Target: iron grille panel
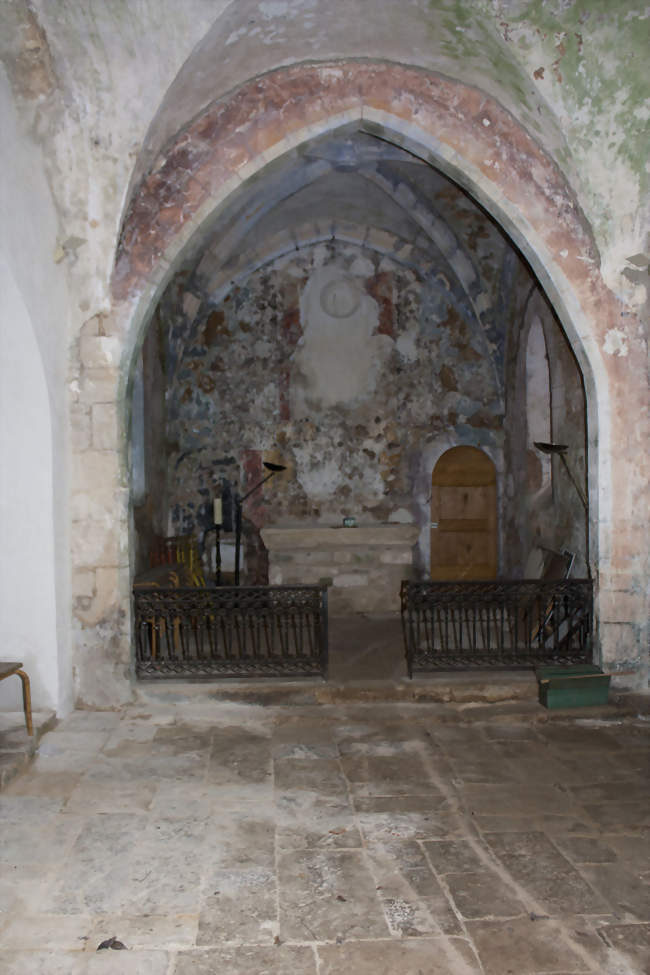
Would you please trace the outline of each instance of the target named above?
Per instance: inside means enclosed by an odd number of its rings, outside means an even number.
[[[187,677],[208,679],[218,677],[327,676],[328,654],[327,625],[327,589],[319,586],[179,588],[134,589],[136,672],[140,678]]]
[[[534,580],[470,582],[463,581],[443,582],[403,582],[401,589],[401,609],[408,673],[444,670],[532,668],[546,664],[567,665],[592,662],[593,652],[593,605],[592,582],[588,579],[550,582]]]

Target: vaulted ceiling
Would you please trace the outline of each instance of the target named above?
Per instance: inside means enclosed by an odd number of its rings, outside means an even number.
[[[280,257],[321,241],[349,243],[386,256],[396,264],[413,269],[432,295],[439,294],[446,304],[454,307],[462,319],[490,332],[503,327],[495,318],[505,261],[519,260],[511,242],[484,210],[450,179],[401,148],[350,126],[332,135],[323,136],[288,154],[265,170],[263,175],[232,201],[212,230],[201,235],[199,247],[189,251],[182,269],[183,288],[178,292],[180,302],[188,292],[196,298],[193,320],[200,323],[210,308],[218,306],[234,286],[242,286],[252,273]],[[504,336],[495,334],[495,344],[502,344]]]

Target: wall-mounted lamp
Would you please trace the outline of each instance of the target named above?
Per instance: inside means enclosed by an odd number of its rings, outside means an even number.
[[[568,445],[556,444],[540,442],[534,442],[534,446],[543,453],[549,455],[555,455],[559,457],[581,501],[586,513],[588,514],[588,502],[579,485],[575,479],[566,461],[565,454],[568,449]]]
[[[235,503],[236,507],[235,522],[235,586],[240,585],[240,558],[242,526],[242,508],[245,501],[267,481],[277,473],[286,470],[286,465],[264,462],[263,466],[270,472],[256,484],[241,498],[237,497]]]

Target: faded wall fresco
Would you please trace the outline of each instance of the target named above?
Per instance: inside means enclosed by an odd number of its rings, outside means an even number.
[[[360,523],[400,521],[420,528],[415,563],[422,575],[428,574],[430,475],[437,459],[450,445],[471,444],[487,450],[498,470],[501,575],[520,577],[541,571],[540,551],[569,549],[576,554],[575,575],[586,573],[587,544],[585,510],[560,461],[545,458],[532,446],[534,438],[569,444],[568,462],[580,486],[585,482],[585,402],[580,372],[559,323],[517,252],[504,244],[486,218],[471,204],[441,190],[435,204],[465,223],[464,244],[474,263],[463,275],[478,274],[472,300],[452,272],[407,265],[360,245],[331,241],[304,247],[268,263],[215,304],[204,281],[202,298],[196,297],[196,280],[181,272],[169,287],[145,345],[144,361],[150,365],[147,385],[150,489],[138,523],[145,535],[148,516],[162,534],[201,534],[212,522],[212,499],[221,491],[244,494],[265,475],[264,460],[285,463],[288,469],[247,501],[244,511],[246,579],[251,582],[267,583],[268,564],[259,529],[271,525],[340,524],[345,515],[354,515]],[[531,325],[538,333],[531,345]]]
[[[211,522],[211,503],[217,485],[224,479],[242,493],[263,475],[262,460],[280,460],[290,468],[245,505],[246,523],[251,540],[247,556],[253,579],[265,575],[253,556],[253,537],[262,524],[339,523],[345,515],[355,515],[359,523],[397,521],[416,523],[428,535],[430,476],[437,457],[453,443],[482,445],[497,461],[501,451],[503,419],[502,382],[493,354],[496,346],[477,319],[462,315],[462,303],[442,275],[423,280],[417,272],[357,246],[321,244],[279,260],[252,275],[246,287],[237,289],[198,323],[169,322],[173,370],[167,395],[168,491],[171,533],[199,532]],[[426,567],[429,555],[420,548],[419,563]]]

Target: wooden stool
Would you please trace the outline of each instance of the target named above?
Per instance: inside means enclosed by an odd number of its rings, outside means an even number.
[[[20,662],[6,662],[0,661],[0,680],[15,674],[19,676],[22,682],[23,698],[23,702],[26,726],[28,735],[33,735],[33,731],[31,705],[30,683],[28,675],[22,670],[23,664]]]

